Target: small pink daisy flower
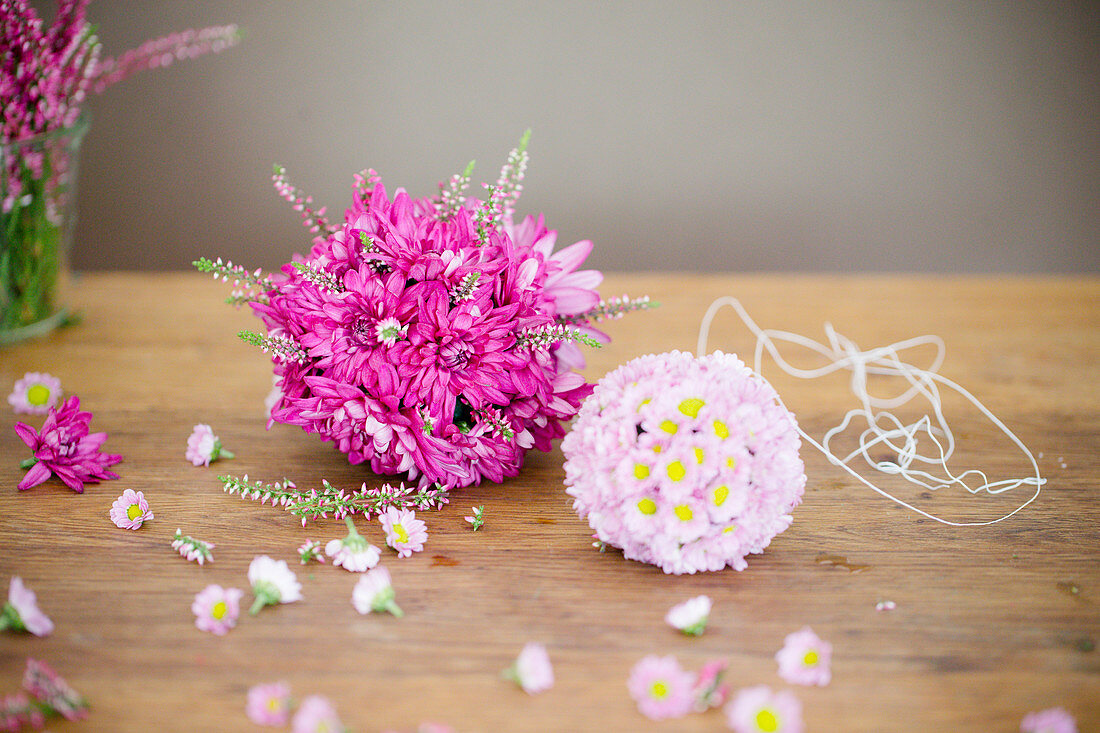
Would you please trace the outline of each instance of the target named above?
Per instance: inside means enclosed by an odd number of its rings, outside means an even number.
[[[59,379],[47,373],[28,372],[20,379],[15,382],[12,393],[8,395],[8,401],[16,413],[33,414],[46,414],[50,408],[56,406],[61,396],[61,383]]]
[[[276,726],[285,726],[289,719],[290,707],[290,687],[283,682],[255,685],[249,689],[246,707],[246,714],[251,721],[259,725]]]
[[[705,629],[712,605],[711,599],[705,595],[700,595],[673,607],[666,615],[666,622],[686,635],[697,636],[701,635]]]
[[[808,627],[804,628],[787,636],[783,648],[774,656],[779,665],[779,675],[786,681],[792,684],[825,686],[831,679],[830,665],[832,648],[830,644],[822,640]]]
[[[235,455],[223,447],[219,438],[213,432],[212,428],[205,424],[199,424],[194,426],[192,434],[188,438],[185,456],[194,466],[207,466],[220,458],[233,459]]]
[[[403,612],[395,602],[395,593],[392,587],[389,572],[383,567],[376,567],[369,571],[358,581],[353,590],[352,599],[352,604],[360,614],[386,611],[399,618],[403,616]]]
[[[533,695],[550,689],[554,683],[553,669],[547,651],[543,645],[535,642],[528,642],[521,651],[513,665],[504,671],[504,677],[515,682],[526,692]]]
[[[896,603],[891,600],[885,600],[883,601],[879,601],[876,605],[876,611],[890,611],[896,609]]]
[[[196,617],[196,625],[200,630],[210,632],[216,635],[224,635],[235,626],[240,612],[239,602],[243,596],[243,591],[236,588],[223,588],[219,585],[211,584],[197,594],[194,599],[191,608]]]
[[[114,502],[110,511],[110,518],[118,528],[135,530],[140,528],[144,522],[155,518],[143,493],[144,492],[127,489]]]
[[[340,733],[345,730],[338,716],[334,707],[328,699],[318,695],[312,695],[303,700],[292,721],[292,733]]]
[[[691,711],[694,703],[693,688],[695,680],[693,675],[682,668],[673,656],[659,657],[655,655],[649,655],[640,660],[633,668],[627,683],[628,688],[641,713],[654,720],[682,717]]]
[[[11,629],[15,631],[27,631],[37,636],[42,637],[49,635],[54,629],[54,624],[38,607],[35,593],[25,586],[20,576],[12,576],[10,583],[8,600],[0,613],[0,629]]]
[[[1068,711],[1060,707],[1055,707],[1036,712],[1032,712],[1025,716],[1021,722],[1020,727],[1020,733],[1077,733],[1078,729],[1074,718]]]
[[[416,519],[414,511],[390,507],[379,518],[386,535],[386,544],[397,551],[399,557],[409,557],[412,553],[421,551],[427,538],[426,524],[422,520]]]
[[[335,539],[328,542],[325,548],[326,554],[333,558],[333,565],[342,567],[351,572],[363,572],[375,566],[380,560],[380,549],[370,543],[358,533],[350,516],[346,516],[345,521],[349,531],[348,535],[343,539]]]
[[[737,733],[803,733],[804,729],[802,718],[801,702],[789,691],[773,692],[769,687],[762,685],[740,690],[725,710],[729,727]]]

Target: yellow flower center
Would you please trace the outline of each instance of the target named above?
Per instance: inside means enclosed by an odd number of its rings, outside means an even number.
[[[657,508],[655,502],[649,498],[642,498],[637,504],[638,509],[642,514],[649,515],[655,514]]]
[[[661,445],[657,444],[659,445],[654,445],[652,451],[656,454],[660,454],[663,450]]]
[[[672,480],[677,482],[683,479],[687,473],[683,463],[677,460],[670,463],[666,469],[668,477]]]
[[[211,615],[215,620],[220,620],[227,614],[227,605],[224,601],[220,601],[215,603],[211,610]]]
[[[662,699],[667,696],[669,691],[668,686],[664,681],[659,680],[652,683],[650,690],[652,697],[656,699]]]
[[[778,729],[778,720],[775,714],[771,710],[763,709],[757,713],[755,721],[758,729],[766,733],[775,733]]]
[[[635,464],[633,472],[636,479],[641,480],[647,479],[650,473],[650,469],[648,465],[637,463],[639,464]]]
[[[651,402],[651,398],[644,398],[639,404],[636,409],[636,413],[640,411],[645,405]]]
[[[399,543],[407,543],[409,539],[409,535],[401,523],[395,523],[393,526],[393,531]]]
[[[678,426],[675,422],[666,419],[659,424],[660,429],[670,434],[675,434],[678,430]]]
[[[726,459],[727,467],[731,470],[735,470],[737,463],[735,458],[731,456]]]
[[[131,504],[127,510],[127,516],[131,521],[141,516],[143,512],[138,504]]]
[[[720,485],[713,490],[713,502],[715,506],[722,506],[728,497],[729,493],[728,487],[724,485]]]
[[[715,420],[713,424],[714,431],[717,436],[722,439],[729,437],[729,430],[725,423],[719,420]]]
[[[282,704],[279,698],[274,697],[270,697],[268,700],[267,707],[270,711],[274,712],[278,711],[282,708]]]
[[[686,522],[691,520],[693,517],[691,506],[684,504],[675,507],[674,512],[677,517],[682,521]]]
[[[700,409],[706,404],[702,399],[696,398],[689,398],[682,401],[678,408],[680,412],[691,418],[696,418]]]
[[[722,534],[728,534],[734,532],[736,529],[736,525],[731,524],[722,530]]]
[[[703,449],[699,447],[695,447],[693,450],[698,464],[702,464],[704,462],[705,454]]]
[[[817,652],[813,650],[810,650],[804,655],[803,660],[803,664],[806,666],[816,666],[819,661],[819,656]]]
[[[50,389],[41,384],[35,384],[28,389],[26,393],[26,398],[29,404],[38,406],[45,405],[49,399],[50,395]]]

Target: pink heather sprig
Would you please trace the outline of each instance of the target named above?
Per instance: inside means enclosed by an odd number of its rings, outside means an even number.
[[[272,181],[277,192],[283,199],[292,204],[293,209],[301,214],[304,226],[312,233],[323,239],[336,233],[336,229],[325,217],[326,207],[314,210],[312,196],[305,195],[296,187],[290,184],[286,177],[286,171],[283,166],[276,164],[273,168]]]
[[[523,135],[518,146],[509,153],[507,160],[501,170],[496,186],[501,209],[501,221],[512,222],[516,203],[523,189],[522,183],[527,167],[529,156],[526,149],[531,135],[531,130],[527,129]]]
[[[470,161],[463,173],[453,175],[447,185],[439,184],[440,194],[431,200],[436,212],[436,218],[442,221],[450,220],[463,207],[465,199],[465,193],[469,186],[476,161]]]
[[[465,276],[460,284],[455,286],[450,292],[450,301],[452,305],[458,304],[466,301],[472,298],[476,289],[481,276],[480,272],[475,271],[469,273]]]
[[[324,270],[321,266],[317,265],[296,262],[292,264],[302,275],[304,279],[310,282],[319,288],[333,294],[338,294],[345,291],[343,284],[335,277]]]
[[[650,300],[649,296],[643,296],[633,299],[625,295],[614,297],[606,301],[602,300],[594,307],[581,313],[570,315],[560,316],[556,319],[556,323],[571,325],[581,325],[608,320],[616,320],[622,318],[626,313],[650,309],[659,305]]]
[[[32,695],[47,714],[57,714],[69,720],[79,720],[88,716],[88,706],[82,695],[73,688],[51,668],[44,662],[28,657],[23,682],[24,689]]]
[[[183,535],[178,527],[171,543],[172,548],[176,550],[188,561],[194,561],[201,565],[208,561],[213,562],[212,550],[216,544],[196,539],[187,535]]]
[[[36,729],[41,729],[45,724],[46,718],[39,706],[29,700],[25,694],[20,692],[0,697],[0,730],[7,731],[20,731],[24,725]]]
[[[252,272],[247,271],[243,266],[233,265],[232,261],[224,262],[220,257],[213,261],[203,257],[191,263],[199,272],[212,273],[215,280],[220,280],[227,283],[232,281],[233,292],[226,300],[228,304],[239,306],[247,302],[255,302],[264,303],[268,302],[268,293],[275,288],[272,279],[259,268]]]
[[[516,339],[516,346],[537,349],[545,349],[565,341],[578,341],[589,347],[600,348],[602,344],[575,327],[559,323],[554,323],[524,330]]]
[[[501,436],[507,441],[512,441],[515,437],[515,432],[512,427],[498,409],[489,407],[476,411],[475,413],[482,423],[487,425],[492,434]]]
[[[237,44],[241,36],[238,25],[229,25],[204,28],[199,30],[190,29],[147,41],[137,48],[127,51],[118,57],[104,60],[100,65],[95,76],[94,92],[100,93],[110,86],[141,70],[167,67],[176,61],[181,61],[212,53],[218,53]]]
[[[293,339],[283,336],[266,336],[246,330],[238,332],[238,337],[247,343],[258,347],[265,353],[271,353],[275,357],[291,362],[306,363],[309,359],[308,355]]]
[[[369,196],[375,185],[379,183],[381,179],[380,175],[373,169],[368,168],[358,173],[353,175],[353,192],[356,197],[360,199],[365,199]]]

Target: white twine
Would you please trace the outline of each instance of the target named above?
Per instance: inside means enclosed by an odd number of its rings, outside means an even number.
[[[754,369],[762,379],[761,364],[765,349],[784,372],[797,378],[813,379],[844,369],[851,370],[850,389],[862,406],[847,412],[840,424],[830,429],[820,443],[799,427],[797,432],[830,460],[879,494],[921,515],[950,526],[986,526],[1009,518],[1036,500],[1044,483],[1033,455],[1017,436],[966,389],[937,373],[944,360],[945,346],[941,338],[932,335],[913,338],[861,352],[854,342],[840,334],[827,322],[824,327],[829,344],[821,344],[801,335],[757,326],[736,298],[725,296],[714,301],[707,310],[700,327],[697,354],[705,354],[712,321],[722,306],[732,307],[756,338]],[[1035,476],[991,482],[983,471],[972,469],[955,475],[947,465],[955,449],[955,439],[944,415],[939,385],[949,388],[966,398],[1019,448],[1031,463]],[[952,522],[919,509],[880,488],[852,468],[848,463],[861,456],[869,466],[885,474],[899,476],[912,483],[933,491],[957,484],[971,493],[1001,494],[1023,485],[1035,486],[1034,494],[1016,509],[994,520],[981,522]],[[803,346],[825,357],[829,363],[815,369],[800,369],[791,365],[778,353],[777,341]],[[909,385],[905,392],[893,398],[872,397],[867,391],[867,378],[869,374],[902,377]],[[866,420],[867,426],[860,435],[857,448],[842,458],[833,452],[830,443],[835,436],[844,432],[857,419]],[[888,411],[906,404],[919,395],[928,400],[933,413],[906,425]],[[922,369],[901,360],[899,352],[922,345],[935,345],[936,355],[929,369]],[[870,448],[882,445],[897,453],[897,461],[876,461],[869,455]],[[935,446],[933,456],[919,452],[921,439],[929,439]],[[946,478],[915,468],[914,464],[933,464]],[[968,479],[981,481],[977,486],[970,486]]]

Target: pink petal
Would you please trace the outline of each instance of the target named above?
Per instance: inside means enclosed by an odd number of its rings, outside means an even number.
[[[32,427],[22,422],[18,422],[14,426],[15,431],[28,447],[34,448],[36,446],[38,434]]]
[[[591,252],[593,248],[593,243],[589,240],[581,240],[553,254],[550,259],[558,263],[564,272],[573,272],[584,261]]]
[[[599,295],[595,291],[584,289],[568,287],[564,288],[554,288],[553,293],[557,314],[571,314],[580,313],[595,307],[600,301]]]
[[[51,470],[40,461],[30,468],[18,485],[18,490],[26,490],[35,486],[45,481],[51,476]]]
[[[597,287],[602,283],[604,278],[603,273],[597,270],[582,270],[566,274],[555,280],[554,285],[555,289],[562,287],[572,287],[584,289],[593,289]]]

